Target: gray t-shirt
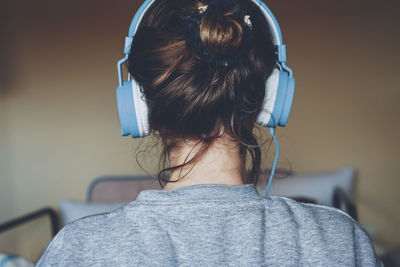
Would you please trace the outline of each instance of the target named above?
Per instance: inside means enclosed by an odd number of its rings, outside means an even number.
[[[259,196],[254,185],[195,185],[168,191],[160,190],[150,190],[142,191],[136,200],[110,213],[86,217],[65,226],[56,236],[38,262],[38,266],[364,266],[381,266],[371,242],[364,229],[350,217],[337,209],[308,204],[304,204],[282,197],[272,197],[264,198]]]

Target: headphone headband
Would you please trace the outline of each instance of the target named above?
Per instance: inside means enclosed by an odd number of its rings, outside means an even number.
[[[277,48],[278,62],[282,62],[282,63],[286,62],[286,48],[284,44],[283,45],[283,40],[281,30],[279,24],[276,19],[272,12],[266,5],[262,0],[248,0],[253,2],[262,12],[267,21],[272,35],[272,39],[273,43]],[[142,19],[143,19],[144,15],[148,9],[156,0],[145,0],[143,4],[139,8],[132,20],[129,30],[128,35],[125,40],[125,47],[124,51],[125,55],[129,54],[133,38]]]

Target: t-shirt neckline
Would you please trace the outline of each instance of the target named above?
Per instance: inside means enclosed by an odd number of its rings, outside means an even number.
[[[148,202],[193,201],[202,201],[225,200],[232,200],[256,198],[261,198],[257,192],[255,184],[236,185],[216,184],[201,184],[199,185],[193,185],[171,190],[145,190],[140,192],[136,200],[139,202]]]

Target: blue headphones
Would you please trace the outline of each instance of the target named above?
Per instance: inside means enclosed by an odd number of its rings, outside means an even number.
[[[250,0],[259,7],[268,22],[272,37],[273,43],[276,48],[277,60],[276,64],[278,67],[274,69],[271,75],[266,82],[266,91],[262,110],[258,116],[257,121],[258,125],[274,128],[277,126],[286,126],[292,104],[294,94],[295,82],[291,69],[285,65],[286,59],[286,47],[283,43],[281,31],[280,27],[276,19],[268,7],[260,0]],[[133,80],[123,80],[122,73],[122,66],[128,59],[133,39],[139,24],[145,13],[155,0],[145,0],[136,13],[131,23],[128,36],[125,39],[124,57],[117,64],[119,82],[119,86],[116,90],[118,111],[120,120],[121,132],[123,136],[130,135],[135,138],[147,136],[150,132],[148,121],[148,112],[144,97],[137,82]]]

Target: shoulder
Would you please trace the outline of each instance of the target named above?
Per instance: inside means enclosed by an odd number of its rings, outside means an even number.
[[[266,205],[271,205],[272,210],[276,209],[279,216],[279,221],[286,223],[279,228],[283,236],[289,231],[293,234],[295,232],[298,237],[295,241],[300,247],[305,254],[314,255],[322,255],[331,262],[343,263],[346,262],[355,262],[359,266],[380,266],[379,261],[377,257],[372,243],[365,229],[356,221],[344,212],[336,208],[319,205],[301,203],[287,198],[279,197],[271,197],[266,200]]]
[[[127,221],[126,213],[128,209],[132,209],[132,206],[135,206],[133,202],[116,209],[110,212],[87,216],[79,219],[68,224],[59,232],[64,236],[64,240],[73,241],[76,239],[83,240],[86,242],[90,242],[96,239],[104,239],[108,234],[110,229],[117,228],[122,225],[126,225]]]
[[[314,226],[321,230],[323,230],[325,234],[331,233],[337,235],[338,229],[345,229],[351,232],[355,231],[359,231],[367,236],[367,233],[363,227],[356,221],[346,213],[336,208],[314,204],[297,202],[298,201],[283,197],[270,197],[273,208],[277,209],[282,216],[286,216],[291,220],[295,220],[299,227],[313,228]]]
[[[61,229],[50,243],[38,262],[37,266],[52,266],[53,264],[57,266],[62,263],[66,266],[76,266],[80,264],[89,265],[93,263],[88,261],[93,258],[96,258],[101,250],[109,244],[107,242],[110,238],[110,230],[118,228],[122,224],[126,223],[124,219],[125,206],[108,213],[93,215],[82,218],[68,224]]]
[[[270,201],[270,203],[278,209],[285,211],[298,218],[304,220],[315,220],[313,219],[325,220],[326,219],[330,221],[333,220],[338,223],[344,223],[349,224],[358,223],[346,213],[337,208],[320,205],[308,203],[299,202],[289,198],[276,196],[273,196],[265,199]]]

